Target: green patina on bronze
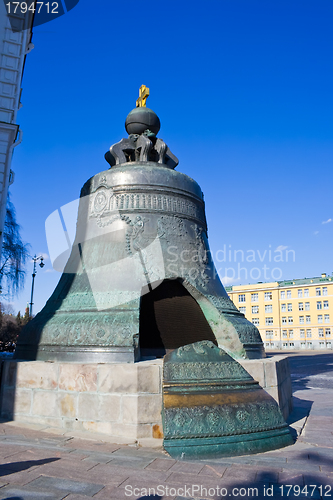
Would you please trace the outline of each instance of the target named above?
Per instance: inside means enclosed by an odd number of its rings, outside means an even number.
[[[178,459],[231,456],[257,453],[279,448],[293,444],[292,437],[275,400],[260,387],[243,367],[223,350],[208,341],[202,341],[178,348],[165,356],[163,371],[163,413],[164,447],[171,456]]]

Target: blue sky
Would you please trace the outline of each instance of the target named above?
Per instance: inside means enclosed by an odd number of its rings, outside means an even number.
[[[211,251],[221,259],[223,249],[261,252],[265,259],[254,262],[215,262],[226,284],[243,284],[258,281],[251,269],[268,266],[267,279],[261,274],[259,281],[272,281],[271,270],[276,266],[275,276],[284,279],[309,277],[332,272],[333,220],[332,194],[333,176],[333,96],[333,33],[332,29],[333,5],[332,1],[228,0],[144,2],[80,1],[77,6],[64,16],[34,29],[33,38],[35,48],[27,57],[23,81],[22,108],[18,114],[18,122],[24,133],[23,143],[15,150],[12,165],[16,178],[10,189],[24,240],[31,244],[32,253],[48,253],[44,226],[46,218],[55,210],[78,197],[81,187],[87,179],[108,167],[103,155],[110,146],[125,136],[124,121],[129,111],[134,107],[140,85],[145,84],[151,89],[147,104],[159,115],[161,123],[160,135],[180,161],[178,170],[194,178],[204,191]],[[46,259],[46,266],[38,271],[35,284],[35,313],[41,309],[53,290],[60,276]],[[23,310],[30,297],[32,264],[28,265],[25,289],[14,302],[14,308]],[[269,262],[269,252],[280,248],[283,253],[284,262]],[[293,249],[295,257],[285,262],[285,252]],[[238,263],[247,269],[237,276]]]

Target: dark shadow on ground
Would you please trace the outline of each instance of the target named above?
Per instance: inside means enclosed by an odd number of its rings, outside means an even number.
[[[21,497],[6,497],[8,498],[4,500],[25,500]]]
[[[268,354],[267,357],[270,357],[274,355],[287,355],[289,361],[293,392],[296,390],[310,390],[309,384],[311,376],[333,373],[333,351],[323,353],[319,351],[312,351],[305,353],[297,351],[291,352],[276,351]],[[331,385],[328,381],[327,385]],[[321,385],[317,386],[321,388]],[[327,388],[333,388],[328,386]]]
[[[29,468],[49,463],[60,460],[60,458],[50,458],[46,459],[15,462],[0,465],[0,477],[19,472],[29,469]]]
[[[305,400],[301,400],[300,398],[293,396],[293,410],[290,414],[286,421],[288,425],[292,425],[291,424],[300,420],[308,416],[311,410],[313,403],[313,401]]]
[[[144,496],[137,499],[140,500],[162,500],[163,497],[162,497],[158,495],[151,495],[153,496],[149,495],[151,496]]]

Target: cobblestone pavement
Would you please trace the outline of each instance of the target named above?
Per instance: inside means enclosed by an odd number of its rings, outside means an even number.
[[[13,500],[43,499],[50,500],[86,500],[90,498],[96,500],[145,499],[158,500],[209,499],[220,500],[225,497],[238,498],[303,498],[328,499],[333,497],[333,389],[310,388],[305,384],[303,388],[297,389],[294,394],[294,410],[289,421],[298,437],[295,444],[281,450],[248,456],[196,461],[177,461],[169,458],[162,450],[126,445],[119,445],[101,441],[64,436],[7,423],[0,423],[0,499]]]

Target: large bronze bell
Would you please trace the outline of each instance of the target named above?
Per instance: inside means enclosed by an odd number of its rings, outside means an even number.
[[[235,357],[259,358],[264,356],[263,344],[258,330],[237,309],[227,295],[217,273],[209,251],[203,194],[198,184],[188,176],[174,170],[178,162],[163,140],[156,137],[160,124],[157,115],[147,107],[137,107],[127,116],[126,125],[129,137],[112,146],[105,156],[111,167],[88,180],[81,190],[75,240],[70,250],[58,256],[54,263],[55,268],[61,260],[68,260],[56,289],[40,313],[25,327],[20,336],[15,355],[16,359],[93,362],[124,361],[133,362],[147,355],[163,355],[167,350],[201,340],[211,340]]]
[[[236,358],[259,358],[264,356],[263,344],[258,329],[239,312],[226,293],[217,273],[209,250],[203,193],[197,183],[186,175],[174,170],[179,162],[162,139],[156,137],[160,126],[158,116],[144,105],[148,89],[144,88],[138,101],[139,107],[129,113],[125,123],[129,136],[111,147],[105,156],[111,167],[89,179],[81,189],[75,238],[71,246],[52,259],[55,269],[66,261],[59,283],[43,309],[21,332],[15,354],[16,359],[70,361],[88,363],[131,362],[153,356],[164,357],[163,406],[164,447],[175,458],[231,455],[263,451],[291,444],[291,437],[276,403],[238,363]]]

